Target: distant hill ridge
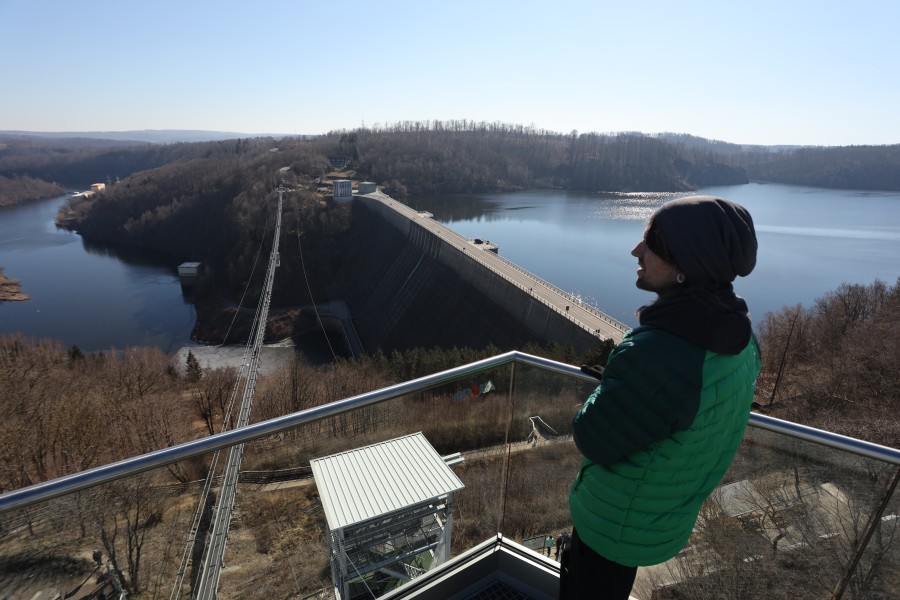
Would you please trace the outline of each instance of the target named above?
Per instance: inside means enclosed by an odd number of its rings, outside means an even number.
[[[110,131],[88,131],[48,132],[17,130],[0,130],[0,136],[33,137],[55,139],[83,139],[164,144],[168,143],[217,141],[234,139],[271,137],[278,138],[295,138],[310,139],[316,137],[320,134],[251,133],[207,130],[152,129],[142,130]],[[675,144],[680,144],[687,147],[708,149],[723,155],[729,155],[752,151],[761,152],[769,151],[774,152],[792,151],[803,148],[830,148],[831,146],[782,145],[744,144],[700,137],[691,134],[669,132],[647,133],[636,131],[629,131],[622,134],[660,139]],[[617,135],[610,132],[602,135]]]
[[[42,132],[11,130],[0,130],[0,136],[14,136],[65,139],[70,138],[110,140],[121,142],[131,142],[165,144],[170,143],[218,141],[222,140],[257,137],[309,137],[311,136],[267,133],[251,134],[247,133],[200,130],[148,130],[114,131],[58,132]]]
[[[408,194],[493,192],[545,187],[585,190],[630,191],[685,191],[709,186],[742,184],[751,180],[834,188],[869,190],[900,190],[900,145],[848,147],[744,145],[670,132],[648,134],[639,132],[564,134],[504,123],[479,123],[463,121],[404,122],[385,127],[334,131],[323,135],[283,136],[197,130],[162,130],[75,132],[0,131],[0,178],[30,177],[48,182],[83,182],[115,180],[164,165],[200,159],[239,159],[237,169],[268,156],[277,156],[278,169],[300,157],[309,168],[298,169],[314,180],[331,157],[340,157],[351,163],[359,176],[382,184],[390,194],[402,200]]]

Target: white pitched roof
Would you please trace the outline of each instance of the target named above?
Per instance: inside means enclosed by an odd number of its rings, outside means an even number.
[[[420,431],[414,434],[325,457],[313,459],[310,463],[330,530],[339,529],[441,497],[464,488],[464,485],[425,438]]]

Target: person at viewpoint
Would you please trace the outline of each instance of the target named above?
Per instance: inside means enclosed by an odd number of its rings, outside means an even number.
[[[745,301],[733,293],[732,283],[737,276],[747,276],[756,264],[757,242],[752,217],[744,207],[721,198],[694,196],[665,203],[648,219],[643,238],[630,253],[638,259],[637,287],[658,294],[654,302],[638,311],[639,326],[627,333],[611,353],[597,387],[576,414],[573,423],[574,440],[584,459],[570,489],[569,504],[573,526],[572,541],[562,555],[559,598],[628,599],[639,566],[658,564],[676,555],[688,540],[702,504],[721,479],[736,453],[748,421],[760,359]]]

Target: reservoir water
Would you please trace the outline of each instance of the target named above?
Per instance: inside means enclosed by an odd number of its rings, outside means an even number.
[[[195,316],[194,308],[183,298],[174,265],[138,253],[89,244],[77,234],[55,228],[54,217],[64,198],[0,208],[0,264],[32,299],[25,302],[0,302],[0,334],[15,332],[38,338],[52,338],[89,352],[136,345],[154,345],[170,353],[188,343]],[[409,206],[430,212],[439,220],[465,236],[486,238],[499,245],[501,255],[627,324],[635,325],[634,310],[653,296],[634,288],[636,261],[629,252],[641,237],[645,219],[654,209],[676,194],[611,194],[540,190],[513,193],[409,198]],[[748,301],[755,320],[786,305],[807,304],[844,282],[869,284],[877,278],[893,285],[900,273],[900,193],[874,193],[774,185],[752,184],[700,190],[739,202],[751,211],[756,225],[760,248],[757,268],[748,278],[736,280],[735,289]]]
[[[195,317],[194,307],[183,299],[175,266],[141,253],[88,243],[78,234],[56,228],[54,221],[58,209],[66,197],[50,199],[0,208],[0,264],[9,278],[20,280],[23,292],[30,296],[31,300],[19,302],[0,302],[0,334],[18,332],[30,337],[60,340],[66,347],[76,345],[84,351],[99,351],[138,345],[156,346],[167,352],[173,352],[189,340]]]

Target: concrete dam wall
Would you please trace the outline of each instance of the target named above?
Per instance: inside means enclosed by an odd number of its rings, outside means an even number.
[[[603,338],[579,325],[533,295],[473,258],[474,253],[486,252],[462,239],[447,241],[429,229],[435,223],[423,221],[429,217],[401,214],[387,202],[360,196],[354,199],[353,214],[355,244],[357,251],[353,288],[348,301],[359,336],[367,352],[435,346],[481,348],[492,344],[501,350],[520,349],[528,343],[571,345],[579,353],[596,348]]]

